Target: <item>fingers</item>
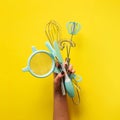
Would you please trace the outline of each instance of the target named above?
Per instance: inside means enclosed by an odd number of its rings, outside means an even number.
[[[68,74],[69,75],[75,73],[75,70],[74,70],[72,65],[69,65],[69,67],[66,61],[64,64],[64,66]],[[62,77],[63,79],[64,74],[63,70],[62,72],[58,74],[56,73],[54,73],[55,83],[56,83],[61,80]],[[62,70],[62,69],[61,65],[57,62],[56,61],[56,66],[57,68]]]
[[[63,77],[64,79],[64,72],[59,73],[55,78],[54,81],[54,91],[55,93],[59,93],[62,94],[61,85],[61,81]]]
[[[59,69],[61,69],[61,65],[57,62],[56,61],[55,66]],[[54,72],[54,78],[59,74]]]
[[[72,65],[71,64],[68,68],[68,72],[73,73],[75,73],[75,70],[74,70]]]
[[[62,72],[58,74],[59,73],[54,73],[54,90],[57,91],[61,91],[61,80],[64,80],[65,78],[66,71],[68,75],[70,75],[76,71],[74,70],[72,65],[68,65],[66,61],[64,64],[64,66],[66,70],[64,74],[64,71],[62,71]],[[56,66],[60,71],[64,69],[62,69],[63,66],[57,62],[56,61]]]
[[[57,83],[61,81],[61,78],[65,77],[64,76],[64,72],[62,70],[62,72],[58,74],[55,78],[54,82]]]
[[[64,65],[66,69],[66,71],[70,74],[75,73],[75,70],[74,70],[72,65],[70,63],[69,67],[66,61],[64,64]]]
[[[69,67],[67,62],[64,62],[64,66],[66,69],[67,70],[74,73],[75,71],[73,68],[73,67],[70,63]],[[56,67],[59,69],[61,69],[61,65],[57,62],[56,63]]]
[[[73,68],[73,66],[71,65],[69,65],[68,70],[72,72]]]

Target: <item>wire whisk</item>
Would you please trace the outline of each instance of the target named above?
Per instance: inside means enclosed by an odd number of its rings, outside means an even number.
[[[60,26],[55,20],[51,20],[46,26],[45,29],[45,33],[48,39],[52,46],[53,46],[53,43],[56,39],[57,42],[60,41],[60,35],[61,31]]]
[[[68,22],[66,25],[66,27],[68,31],[68,32],[71,36],[70,41],[74,40],[73,39],[73,35],[75,35],[79,32],[80,28],[80,24],[76,22]],[[71,46],[69,46],[68,51],[68,56],[67,56],[69,59],[71,48]]]

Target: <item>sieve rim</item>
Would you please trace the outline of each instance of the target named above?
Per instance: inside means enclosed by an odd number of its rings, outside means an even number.
[[[33,52],[28,59],[28,61],[27,65],[30,73],[34,76],[39,78],[43,78],[48,76],[54,71],[55,67],[55,61],[53,55],[47,51],[43,50],[38,50],[34,52]],[[51,70],[47,73],[43,75],[39,75],[33,72],[31,68],[30,69],[30,64],[32,57],[36,55],[37,54],[39,53],[43,53],[46,54],[50,57],[52,61],[52,65]]]

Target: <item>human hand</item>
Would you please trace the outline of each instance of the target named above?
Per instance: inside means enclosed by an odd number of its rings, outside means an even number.
[[[54,73],[54,93],[57,94],[55,93],[59,94],[58,93],[62,95],[61,84],[61,80],[63,79],[64,81],[64,79],[65,74],[63,70],[62,72],[58,74],[56,73]],[[64,65],[66,69],[68,75],[75,73],[75,70],[74,70],[72,65],[67,66],[69,65],[65,62]],[[57,61],[56,66],[58,69],[61,67],[59,63]]]

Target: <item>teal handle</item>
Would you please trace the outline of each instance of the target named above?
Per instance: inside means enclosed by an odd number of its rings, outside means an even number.
[[[51,44],[47,41],[45,44],[47,48],[48,48],[50,52],[54,57],[55,58],[56,57],[56,53],[54,49],[52,48]]]
[[[56,55],[60,63],[63,63],[63,61],[60,51],[57,41],[54,41],[54,48],[56,52]]]
[[[59,72],[60,74],[60,70],[56,67],[55,66],[54,72],[58,74]]]
[[[73,85],[71,81],[65,81],[65,87],[67,92],[69,96],[73,98],[75,96],[74,89]]]

